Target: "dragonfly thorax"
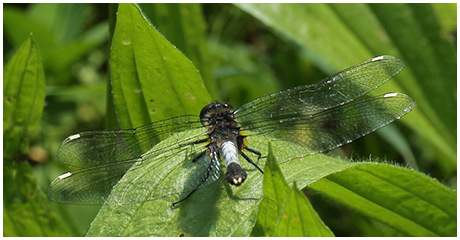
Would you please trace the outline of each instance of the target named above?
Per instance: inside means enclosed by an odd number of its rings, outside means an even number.
[[[206,105],[202,110],[201,109],[200,118],[202,125],[206,127],[208,134],[211,138],[221,138],[225,139],[231,136],[235,136],[233,138],[239,135],[239,131],[240,127],[234,119],[234,115],[233,108],[230,104],[217,102]]]

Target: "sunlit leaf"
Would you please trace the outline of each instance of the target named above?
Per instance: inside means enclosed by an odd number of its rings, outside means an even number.
[[[456,236],[457,217],[456,192],[444,186],[436,180],[412,170],[385,164],[367,163],[346,171],[338,172],[307,186],[361,213],[396,229],[408,236]]]
[[[275,158],[271,150],[269,150],[269,154],[267,158],[267,162],[264,169],[264,174],[263,185],[264,197],[260,204],[258,212],[258,220],[252,234],[258,235],[288,237],[301,236],[333,236],[333,234],[327,226],[322,221],[317,214],[304,194],[298,189],[295,182],[292,187],[289,187]]]
[[[190,61],[185,57],[160,34],[153,27],[144,17],[137,5],[121,4],[118,11],[116,26],[111,49],[111,56],[110,63],[111,71],[112,91],[119,121],[121,128],[133,128],[159,119],[185,114],[195,114],[211,100],[200,77],[199,73]]]
[[[217,84],[212,73],[212,63],[208,51],[208,46],[206,36],[206,25],[202,10],[202,5],[194,3],[180,3],[176,4],[160,3],[152,3],[148,4],[140,4],[140,7],[149,18],[151,22],[161,34],[180,50],[186,57],[190,59],[198,70],[209,92],[216,98],[217,96]]]

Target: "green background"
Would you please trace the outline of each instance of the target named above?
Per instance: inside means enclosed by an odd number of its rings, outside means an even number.
[[[372,236],[454,236],[456,232],[456,203],[456,169],[456,114],[456,4],[140,4],[147,22],[134,5],[124,5],[124,13],[117,13],[117,4],[4,4],[4,138],[4,236],[72,236],[97,235],[107,210],[103,209],[88,230],[100,207],[58,204],[46,200],[46,192],[50,182],[67,169],[56,161],[56,150],[64,138],[77,132],[107,129],[132,128],[152,121],[185,114],[198,114],[202,106],[214,100],[226,101],[236,107],[258,96],[294,86],[313,83],[330,74],[378,55],[393,55],[405,60],[406,66],[398,76],[372,93],[403,92],[412,97],[416,103],[415,109],[401,120],[330,153],[331,157],[315,156],[308,164],[323,166],[314,182],[305,176],[316,172],[305,172],[303,176],[297,176],[281,166],[287,181],[273,185],[286,187],[286,204],[300,196],[297,188],[285,186],[296,180],[314,209],[303,199],[296,209],[312,212],[310,220],[317,223],[317,231],[297,231],[301,235]],[[281,218],[273,224],[261,221],[264,202],[259,209],[239,209],[252,213],[253,219],[239,228],[216,224],[204,232],[195,233],[178,228],[151,234],[144,228],[107,229],[115,235],[218,235],[288,236],[287,226],[304,229]],[[219,208],[218,218],[231,219],[233,215]],[[393,201],[379,202],[383,197],[394,194]],[[375,191],[366,188],[365,182],[372,182]],[[341,157],[340,166],[330,166]],[[392,164],[372,165],[369,161]],[[410,197],[422,193],[416,201]],[[268,190],[264,178],[264,193]]]

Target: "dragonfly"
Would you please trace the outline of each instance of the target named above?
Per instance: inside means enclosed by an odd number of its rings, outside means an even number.
[[[362,99],[361,97],[380,86],[398,74],[404,66],[404,62],[396,57],[385,55],[376,57],[348,68],[310,85],[304,85],[261,96],[243,105],[236,110],[228,103],[216,102],[206,105],[199,115],[180,116],[155,122],[133,129],[85,132],[72,135],[65,139],[58,149],[57,157],[60,162],[75,169],[60,175],[51,183],[48,193],[48,198],[56,202],[79,204],[134,204],[157,199],[167,199],[175,205],[185,201],[197,190],[216,182],[225,170],[223,177],[229,184],[237,186],[242,185],[247,177],[247,171],[255,171],[263,175],[264,155],[259,150],[264,148],[269,140],[286,143],[294,153],[307,149],[307,153],[302,151],[303,156],[324,152],[341,146],[389,124],[410,112],[414,106],[414,101],[407,95],[400,93],[390,93]]]

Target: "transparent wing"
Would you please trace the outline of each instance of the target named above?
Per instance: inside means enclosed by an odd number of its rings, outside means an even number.
[[[379,56],[346,69],[310,85],[301,86],[266,95],[253,100],[243,105],[236,111],[236,115],[240,123],[250,125],[252,121],[259,121],[262,119],[268,119],[280,116],[298,114],[313,113],[331,108],[344,104],[366,94],[384,83],[399,73],[404,66],[404,62],[400,59],[392,56]]]
[[[378,129],[403,116],[412,110],[414,106],[413,100],[405,94],[397,93],[390,93],[383,95],[349,103],[314,113],[306,112],[304,113],[300,112],[264,119],[258,119],[247,122],[240,122],[243,130],[250,132],[254,134],[247,137],[249,147],[265,149],[263,145],[267,145],[267,141],[260,141],[252,140],[251,136],[258,135],[266,136],[273,141],[280,140],[294,143],[291,152],[295,155],[297,146],[309,149],[312,154],[332,149],[352,141]]]
[[[135,163],[141,161],[141,158],[128,160],[114,163],[107,163],[96,167],[92,167],[62,174],[52,182],[48,190],[48,198],[53,201],[65,203],[82,204],[103,204],[108,197],[113,187]]]
[[[119,130],[113,131],[103,131],[85,132],[73,135],[64,140],[58,150],[57,159],[66,165],[74,167],[87,167],[139,158],[144,153],[148,151],[162,140],[176,133],[189,129],[202,128],[201,124],[198,116],[182,116],[151,123],[134,129]],[[167,150],[158,149],[159,152]]]
[[[206,150],[205,144],[197,141],[207,138],[206,132],[198,121],[191,121],[189,117],[179,117],[149,124],[142,127],[131,130],[92,132],[85,133],[66,139],[59,149],[60,160],[68,165],[77,166],[83,168],[73,172],[64,174],[55,179],[50,186],[48,195],[51,200],[68,203],[91,204],[107,203],[112,204],[127,204],[136,203],[162,196],[171,196],[173,201],[187,192],[193,190],[201,181],[211,162],[207,156],[194,163],[190,160],[198,153]],[[217,172],[213,169],[212,176],[218,176],[218,165]],[[215,178],[209,178],[207,182],[213,182]],[[167,138],[159,143],[159,139]],[[150,150],[142,150],[150,147]]]
[[[106,203],[113,204],[122,204],[137,203],[151,200],[160,199],[171,204],[183,199],[198,187],[204,187],[214,182],[219,178],[220,173],[219,163],[215,160],[206,155],[195,162],[192,161],[193,156],[205,150],[206,143],[191,145],[186,148],[178,148],[166,154],[156,158],[168,159],[168,161],[151,161],[147,164],[143,164],[142,167],[137,167],[131,168],[127,174],[114,187]],[[178,138],[185,139],[192,131],[187,131],[176,135]],[[169,145],[169,138],[159,145]]]

